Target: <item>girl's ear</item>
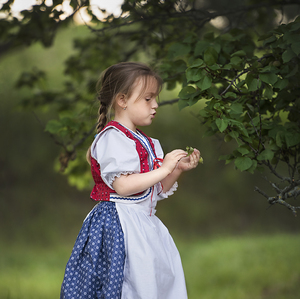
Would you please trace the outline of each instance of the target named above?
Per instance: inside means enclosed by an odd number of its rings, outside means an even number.
[[[116,102],[117,106],[123,109],[127,106],[126,101],[127,103],[126,95],[124,94],[118,94],[116,98]]]

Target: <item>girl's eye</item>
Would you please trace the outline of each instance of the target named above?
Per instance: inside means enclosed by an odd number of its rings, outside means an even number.
[[[152,99],[150,98],[146,98],[146,101],[150,101]]]

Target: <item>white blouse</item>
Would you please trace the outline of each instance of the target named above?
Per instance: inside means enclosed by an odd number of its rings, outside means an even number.
[[[116,177],[123,175],[136,173],[140,173],[140,159],[137,151],[135,142],[118,129],[114,127],[109,127],[96,136],[91,148],[91,154],[94,159],[96,159],[100,166],[102,180],[112,189],[114,189],[112,185]],[[148,161],[149,165],[153,170],[153,161],[154,157],[151,153],[152,149],[149,149],[149,144],[147,147],[148,139],[141,134],[130,131],[131,133],[140,139],[142,144],[148,152],[149,156]],[[151,138],[152,142],[153,142],[157,158],[163,158],[164,154],[161,146],[158,140]],[[160,193],[160,200],[173,194],[177,189],[178,184],[176,182],[169,191]]]

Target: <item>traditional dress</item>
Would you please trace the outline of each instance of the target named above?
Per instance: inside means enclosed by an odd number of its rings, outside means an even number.
[[[158,140],[149,138],[140,131],[134,133],[117,122],[111,121],[96,137],[91,147],[92,171],[95,182],[95,186],[91,194],[92,199],[100,201],[87,216],[75,243],[71,256],[67,264],[61,291],[61,299],[79,298],[128,299],[186,299],[187,295],[182,265],[178,251],[167,229],[155,215],[155,209],[157,201],[165,198],[172,194],[177,188],[177,182],[167,194],[162,191],[162,186],[159,182],[154,186],[138,194],[126,197],[118,195],[113,189],[112,184],[117,176],[150,171],[156,168],[163,157],[163,152]]]

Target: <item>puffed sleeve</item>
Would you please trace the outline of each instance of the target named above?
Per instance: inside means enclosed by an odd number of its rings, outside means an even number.
[[[101,176],[103,180],[109,187],[113,189],[112,184],[116,177],[120,177],[123,173],[124,174],[140,173],[140,162],[138,154],[136,150],[136,146],[134,141],[128,138],[125,134],[114,128],[110,128],[98,135],[97,135],[92,145],[91,152],[92,157],[99,163],[101,172]]]
[[[157,199],[160,200],[167,198],[167,197],[172,195],[177,190],[178,186],[177,180],[173,185],[167,192],[163,192],[162,186],[160,183],[157,187],[158,193],[159,198]],[[155,139],[152,138],[152,139],[155,149],[156,154],[158,158],[163,158],[164,156],[163,150],[160,144],[159,140]]]

